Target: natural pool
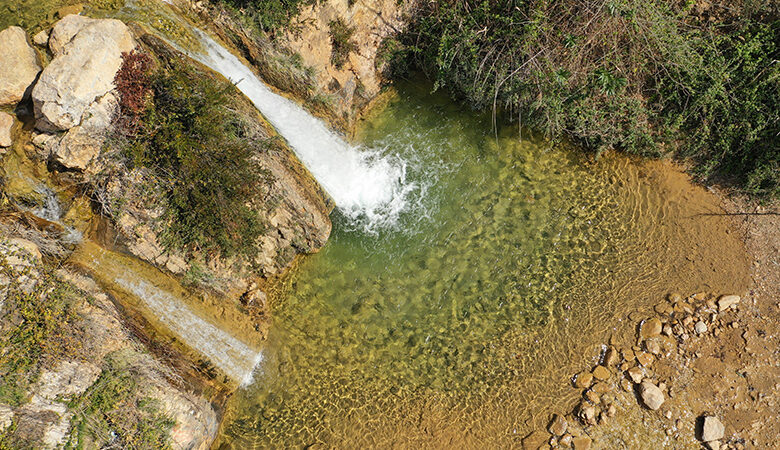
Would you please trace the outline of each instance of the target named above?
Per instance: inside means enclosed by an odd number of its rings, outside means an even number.
[[[739,289],[746,283],[745,257],[738,239],[732,235],[714,197],[692,184],[677,169],[664,162],[639,163],[611,154],[594,163],[565,146],[518,138],[516,127],[503,127],[495,135],[489,117],[466,110],[441,95],[431,95],[426,84],[405,84],[359,126],[356,140],[406,162],[406,183],[414,184],[406,209],[394,226],[370,231],[335,212],[333,237],[320,253],[306,258],[279,286],[273,297],[274,322],[254,384],[236,394],[228,407],[218,447],[227,448],[303,447],[316,444],[341,447],[503,447],[515,445],[534,427],[544,426],[550,411],[573,407],[577,392],[567,386],[567,379],[599,354],[598,342],[605,342],[612,331],[622,330],[627,313],[652,307],[670,290]]]

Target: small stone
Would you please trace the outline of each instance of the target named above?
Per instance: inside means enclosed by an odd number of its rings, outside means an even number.
[[[673,292],[668,295],[668,299],[671,303],[675,303],[680,301],[683,299],[682,298],[681,294],[677,292]]]
[[[707,331],[707,325],[701,320],[700,320],[695,324],[694,328],[695,332],[700,335],[706,333]]]
[[[47,30],[42,30],[33,37],[33,43],[39,46],[46,46],[48,42],[49,36],[49,34]]]
[[[12,144],[12,139],[11,132],[14,121],[14,118],[10,114],[0,111],[0,147],[10,147]]]
[[[637,367],[631,367],[627,372],[628,375],[634,383],[639,384],[643,380],[644,376],[642,371],[641,368]]]
[[[654,307],[654,309],[658,314],[667,315],[672,314],[673,310],[672,306],[667,302],[661,302]]]
[[[710,441],[706,443],[707,447],[711,450],[719,450],[721,445],[719,441],[717,440],[713,440],[715,441]]]
[[[666,336],[671,336],[672,334],[672,328],[669,324],[663,326],[662,333]]]
[[[565,447],[567,447],[571,446],[572,440],[573,438],[571,434],[567,433],[563,435],[559,441],[559,444]]]
[[[645,367],[649,367],[653,363],[654,359],[653,355],[649,353],[643,352],[639,352],[636,356],[637,361],[643,366]]]
[[[735,305],[739,303],[741,299],[741,297],[737,295],[725,295],[720,297],[718,301],[718,306],[720,313]]]
[[[607,383],[601,382],[597,382],[591,389],[598,394],[603,394],[608,392],[612,389],[610,387]]]
[[[599,365],[592,372],[594,377],[599,380],[607,380],[611,375],[611,373],[606,367]]]
[[[582,372],[576,376],[574,383],[576,387],[584,389],[590,387],[593,382],[593,374],[586,372]]]
[[[552,420],[548,426],[548,431],[553,435],[557,436],[561,436],[567,431],[568,425],[566,418],[559,414],[555,414],[552,419]]]
[[[586,403],[582,403],[580,406],[578,415],[581,421],[586,424],[591,424],[595,423],[596,413],[596,409],[592,406]]]
[[[618,351],[612,346],[610,346],[605,353],[604,358],[604,365],[608,367],[613,366],[617,363],[619,358]]]
[[[522,446],[523,450],[537,450],[546,446],[549,436],[550,435],[546,433],[539,430],[533,432],[527,436],[522,440]]]
[[[665,400],[663,393],[657,386],[648,381],[643,381],[640,385],[639,392],[643,402],[647,407],[653,410],[658,410]]]
[[[647,340],[646,340],[644,344],[646,351],[647,351],[652,354],[657,355],[661,354],[662,350],[661,351],[661,346],[659,342],[656,338],[652,338]]]
[[[694,319],[690,316],[686,316],[682,321],[683,326],[687,328],[691,328],[690,327],[693,323]]]
[[[589,390],[584,393],[584,397],[589,401],[594,404],[596,404],[600,403],[600,399],[599,394],[592,390]]]
[[[572,444],[575,450],[589,450],[591,446],[592,442],[592,438],[585,436],[581,436],[572,439]]]
[[[626,392],[630,392],[632,389],[632,385],[630,381],[624,378],[622,380],[621,378],[620,384],[621,388]]]
[[[672,417],[672,413],[671,411],[667,411],[664,416],[668,419],[671,419]]]
[[[661,321],[656,316],[643,322],[640,326],[640,337],[643,339],[660,335],[662,330],[662,325]]]
[[[614,404],[610,404],[607,409],[606,414],[609,417],[614,417],[617,411],[616,412],[616,407]]]
[[[723,438],[725,430],[724,426],[719,419],[713,416],[705,416],[703,422],[702,437],[702,441],[707,442],[715,441]]]

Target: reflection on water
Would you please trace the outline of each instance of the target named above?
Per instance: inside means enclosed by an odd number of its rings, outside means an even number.
[[[567,387],[566,379],[599,350],[589,347],[619,327],[628,311],[654,304],[669,289],[689,291],[715,285],[727,290],[745,284],[744,256],[737,240],[726,234],[723,219],[696,213],[718,211],[713,200],[664,163],[635,164],[622,157],[609,156],[596,163],[586,163],[574,152],[542,142],[518,141],[515,129],[492,134],[488,118],[463,111],[443,97],[427,95],[424,87],[407,86],[362,125],[357,139],[407,161],[408,178],[426,189],[400,219],[401,227],[370,235],[351,228],[347,218],[336,217],[331,242],[318,254],[306,259],[280,287],[274,302],[274,323],[265,352],[266,358],[252,386],[235,397],[228,410],[220,441],[225,448],[311,445],[429,447],[514,445],[533,426],[541,426],[552,407],[570,408],[577,392]],[[736,261],[727,273],[705,262],[710,253]]]

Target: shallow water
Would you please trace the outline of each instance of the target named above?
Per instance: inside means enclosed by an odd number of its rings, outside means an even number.
[[[531,428],[544,426],[550,411],[571,409],[578,393],[567,384],[568,378],[599,355],[596,343],[605,342],[611,332],[623,330],[627,312],[652,306],[671,290],[738,289],[747,284],[745,254],[738,239],[728,233],[728,225],[714,199],[671,166],[663,162],[637,163],[612,154],[590,164],[577,151],[539,141],[519,140],[515,127],[492,134],[489,117],[466,111],[439,95],[428,95],[428,86],[406,85],[358,129],[358,141],[407,161],[407,179],[419,187],[395,226],[368,234],[344,216],[334,217],[334,234],[324,250],[308,258],[280,285],[273,302],[274,323],[254,385],[236,395],[229,406],[218,445],[228,448],[258,448],[320,444],[342,447],[475,447],[516,445]]]

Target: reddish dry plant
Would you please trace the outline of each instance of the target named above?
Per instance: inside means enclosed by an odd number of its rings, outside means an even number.
[[[152,61],[148,54],[134,51],[122,53],[123,64],[116,75],[114,81],[120,95],[120,113],[117,119],[126,133],[133,134],[137,129],[146,106],[148,96],[151,91],[150,84],[150,72]]]

